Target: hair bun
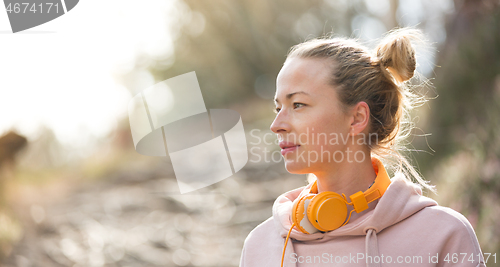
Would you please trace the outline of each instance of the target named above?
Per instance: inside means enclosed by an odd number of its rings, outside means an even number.
[[[404,28],[406,29],[399,29],[389,32],[381,41],[376,50],[376,55],[381,66],[381,67],[386,68],[390,72],[397,83],[402,83],[410,79],[414,76],[414,72],[416,68],[416,64],[415,51],[412,45],[413,41],[423,40],[423,35],[420,30]]]

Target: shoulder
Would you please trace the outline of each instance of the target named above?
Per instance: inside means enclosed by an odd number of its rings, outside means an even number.
[[[447,222],[456,224],[458,227],[471,228],[472,228],[469,222],[465,216],[458,212],[448,207],[440,206],[439,205],[435,206],[427,207],[425,211],[435,216],[438,216],[444,220],[448,221]]]
[[[421,211],[424,215],[430,219],[434,220],[436,224],[446,228],[455,237],[459,237],[468,240],[472,242],[477,243],[476,234],[472,226],[465,216],[458,212],[450,208],[441,206],[433,206],[425,208]]]
[[[470,259],[474,258],[473,266],[484,266],[484,261],[479,243],[473,227],[464,215],[450,208],[437,205],[426,207],[407,219],[406,227],[411,224],[411,234],[420,242],[426,244],[426,248],[438,254],[441,261],[445,260],[447,256],[458,255],[473,255]],[[405,225],[404,220],[401,225]]]
[[[444,242],[449,239],[454,239],[459,238],[465,240],[467,239],[475,243],[477,239],[473,228],[465,216],[458,212],[450,208],[438,205],[436,202],[429,198],[418,194],[412,201],[414,207],[410,209],[411,214],[401,212],[398,219],[394,220],[394,224],[384,230],[392,233],[396,232],[403,233],[419,237],[427,237],[432,238],[435,242],[440,241]],[[392,210],[384,211],[389,214],[398,212],[397,208]],[[423,205],[418,203],[430,203],[433,205]]]
[[[472,226],[465,216],[458,212],[450,208],[437,205],[438,206],[430,206],[423,209],[415,215],[422,217],[426,220],[426,224],[429,226],[441,226],[438,228],[442,231],[445,231],[455,235],[459,234],[464,238],[472,240],[477,240],[474,230]]]
[[[283,248],[283,240],[276,228],[273,218],[272,216],[257,226],[250,232],[245,240],[240,260],[240,266],[268,266],[270,262],[273,262],[279,264],[280,257],[276,258],[275,255],[281,255],[280,253]]]
[[[278,232],[276,229],[273,217],[271,215],[271,217],[267,219],[254,228],[248,235],[245,240],[244,245],[246,247],[253,245],[256,243],[260,243],[269,239],[270,238],[275,238],[280,237]]]

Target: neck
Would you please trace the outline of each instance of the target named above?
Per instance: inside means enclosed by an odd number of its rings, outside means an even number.
[[[314,173],[317,178],[318,193],[326,191],[331,191],[340,194],[344,194],[348,197],[353,194],[360,191],[364,192],[370,187],[376,178],[376,174],[371,161],[371,157],[365,157],[365,161],[359,162],[352,160],[351,162],[345,161],[330,165],[328,169],[323,171]]]

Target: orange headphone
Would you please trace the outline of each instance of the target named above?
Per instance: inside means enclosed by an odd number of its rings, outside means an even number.
[[[380,198],[385,192],[391,182],[382,163],[377,158],[372,158],[372,164],[377,176],[373,184],[364,192],[359,191],[349,197],[352,202],[348,202],[344,194],[341,195],[335,192],[327,191],[317,194],[317,181],[315,181],[305,195],[300,198],[294,203],[291,214],[293,223],[302,233],[311,234],[320,231],[325,232],[334,230],[346,224],[349,220],[353,211],[360,213],[368,208],[368,203]],[[347,205],[352,205],[354,208],[348,216],[347,211]]]
[[[283,251],[282,266],[286,247],[291,231],[295,225],[302,233],[310,234],[318,232],[325,232],[332,231],[348,223],[353,211],[359,213],[367,209],[369,203],[382,197],[391,182],[391,181],[383,165],[380,160],[376,158],[372,158],[372,164],[376,174],[375,182],[364,192],[360,191],[350,196],[351,202],[348,202],[344,194],[341,195],[337,193],[329,191],[322,192],[318,194],[317,183],[317,179],[303,196],[298,198],[294,203],[291,214],[293,223],[288,233]],[[347,205],[351,205],[355,208],[347,215]]]

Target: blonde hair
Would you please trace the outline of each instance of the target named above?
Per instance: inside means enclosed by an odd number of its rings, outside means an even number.
[[[402,142],[410,133],[413,127],[409,113],[414,107],[422,105],[427,101],[424,97],[413,93],[408,82],[415,75],[416,63],[415,49],[411,43],[424,42],[423,34],[419,30],[407,28],[392,30],[382,39],[376,49],[372,52],[355,40],[351,39],[330,37],[313,39],[294,46],[289,51],[287,58],[314,58],[330,60],[332,73],[330,83],[335,87],[344,111],[363,100],[370,108],[369,139],[367,143],[374,154],[385,163],[389,164],[389,169],[394,172],[403,172],[406,177],[411,177],[421,186],[435,192],[435,188],[426,182],[401,152],[406,149]]]

